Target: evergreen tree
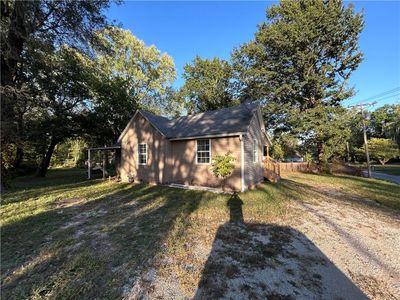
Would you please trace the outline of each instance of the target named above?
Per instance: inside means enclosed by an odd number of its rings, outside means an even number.
[[[353,90],[347,83],[352,73],[362,61],[362,55],[358,48],[359,36],[363,28],[363,14],[355,13],[352,5],[344,6],[342,1],[329,1],[311,0],[289,1],[283,0],[277,5],[270,7],[267,12],[267,21],[259,26],[254,39],[234,51],[232,58],[235,71],[236,87],[242,99],[262,100],[265,104],[264,113],[269,127],[281,131],[288,131],[314,145],[320,160],[330,157],[327,145],[335,145],[334,141],[343,141],[345,137],[344,132],[339,130],[326,131],[315,117],[330,123],[325,126],[333,128],[341,128],[341,119],[332,115],[341,116],[342,110],[336,106],[343,100],[353,95]],[[325,133],[317,134],[317,128],[322,129]]]

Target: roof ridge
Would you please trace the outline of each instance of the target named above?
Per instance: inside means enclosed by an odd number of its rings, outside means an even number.
[[[219,112],[224,110],[228,110],[242,106],[246,107],[245,108],[250,110],[251,109],[247,106],[250,105],[254,105],[259,106],[261,102],[257,101],[245,102],[247,101],[243,102],[238,105],[230,106],[212,110],[200,112],[197,113],[184,116],[180,116],[175,118],[170,119],[170,120],[174,120],[178,119],[183,118],[193,117],[198,115],[207,114]]]
[[[146,113],[150,114],[156,117],[162,118],[170,121],[174,119],[170,119],[164,116],[156,114],[152,112],[145,110],[139,109],[139,110],[142,114],[143,112]]]

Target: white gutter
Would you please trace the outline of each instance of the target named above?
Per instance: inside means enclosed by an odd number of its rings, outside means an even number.
[[[244,147],[243,134],[240,134],[241,148],[241,190],[243,193],[245,189],[244,174]]]

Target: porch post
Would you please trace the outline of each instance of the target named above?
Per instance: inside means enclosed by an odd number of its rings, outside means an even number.
[[[88,167],[88,179],[91,179],[91,151],[89,147],[88,152],[88,165],[87,163]]]

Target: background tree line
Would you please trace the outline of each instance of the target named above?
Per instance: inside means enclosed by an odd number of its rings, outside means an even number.
[[[360,115],[343,107],[340,103],[354,95],[354,89],[348,85],[349,78],[363,60],[358,45],[359,37],[364,25],[362,13],[356,13],[351,5],[345,5],[340,1],[283,1],[267,9],[265,22],[259,25],[252,40],[233,50],[230,60],[196,58],[184,67],[184,84],[179,90],[171,87],[176,75],[172,57],[162,53],[154,46],[147,47],[129,31],[121,29],[107,19],[104,13],[110,4],[110,0],[80,1],[23,1],[1,0],[1,165],[2,185],[22,164],[30,164],[36,167],[38,176],[45,176],[55,150],[61,153],[61,149],[72,140],[82,140],[84,145],[99,146],[114,144],[135,109],[140,108],[169,116],[199,112],[235,105],[246,100],[261,101],[266,125],[274,139],[276,157],[299,153],[324,163],[335,157],[345,158],[347,141],[353,158],[362,145]],[[399,142],[399,107],[395,105],[384,107],[371,113],[369,135]]]

